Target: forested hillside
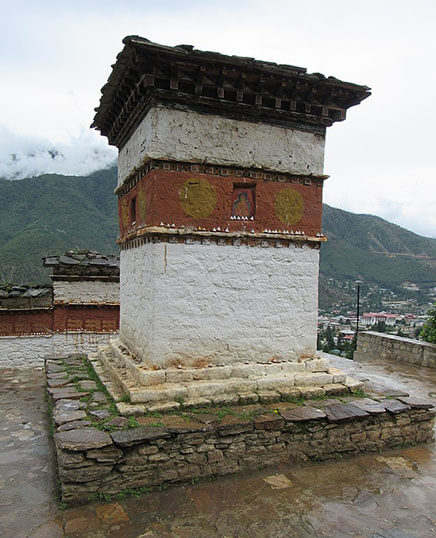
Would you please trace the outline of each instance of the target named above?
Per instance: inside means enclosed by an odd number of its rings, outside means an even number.
[[[18,283],[37,283],[49,281],[47,269],[43,268],[41,258],[46,255],[60,253],[72,249],[95,249],[105,253],[115,253],[118,249],[115,241],[117,233],[117,219],[116,198],[113,193],[116,183],[116,167],[94,173],[87,177],[73,177],[54,175],[45,175],[34,178],[12,181],[0,179],[0,266],[0,280]]]
[[[351,213],[324,205],[323,218],[323,229],[329,240],[327,244],[321,249],[321,263],[322,273],[325,277],[346,280],[350,280],[358,278],[375,282],[381,285],[398,285],[407,280],[423,284],[430,284],[436,280],[436,239],[426,238],[386,221],[379,217],[368,215]]]

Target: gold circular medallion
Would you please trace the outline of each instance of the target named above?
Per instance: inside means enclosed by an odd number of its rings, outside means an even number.
[[[205,180],[201,179],[190,179],[185,181],[179,192],[179,197],[182,208],[186,214],[196,219],[201,219],[210,216],[216,205],[216,194],[215,190],[211,184]]]
[[[289,226],[294,225],[300,221],[304,211],[304,203],[302,195],[291,187],[286,187],[276,194],[275,201],[275,213],[281,222]]]

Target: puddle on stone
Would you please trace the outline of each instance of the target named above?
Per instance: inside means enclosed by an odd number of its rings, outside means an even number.
[[[283,489],[288,488],[292,486],[292,483],[285,475],[281,474],[277,474],[269,476],[263,478],[264,481],[271,486],[272,489]]]
[[[388,466],[391,470],[399,472],[403,477],[409,478],[413,478],[417,475],[416,471],[417,465],[409,461],[402,457],[386,457],[380,456],[375,459],[381,463],[383,463]]]

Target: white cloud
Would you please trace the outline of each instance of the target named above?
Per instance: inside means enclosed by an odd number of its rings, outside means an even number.
[[[2,142],[0,149],[0,176],[9,179],[19,179],[36,176],[45,173],[55,173],[65,175],[86,175],[94,171],[106,168],[114,163],[116,158],[116,151],[108,146],[97,134],[91,131],[85,131],[68,142],[54,143],[47,139],[15,134],[5,127],[0,125],[0,138]]]

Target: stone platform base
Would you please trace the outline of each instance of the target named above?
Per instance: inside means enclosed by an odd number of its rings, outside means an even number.
[[[53,423],[62,499],[71,504],[84,502],[102,496],[121,494],[140,488],[144,490],[194,479],[210,477],[265,467],[273,464],[328,459],[422,442],[433,442],[435,411],[431,404],[405,395],[390,399],[375,394],[358,397],[350,393],[335,399],[323,397],[313,400],[239,406],[211,406],[161,415],[155,412],[129,419],[119,416],[113,402],[85,357],[72,356],[67,358],[46,361],[48,391],[53,401]]]
[[[251,363],[191,369],[181,367],[177,369],[150,370],[132,356],[119,340],[113,339],[108,346],[102,347],[96,355],[90,355],[93,366],[117,404],[119,412],[126,416],[145,412],[164,411],[208,405],[231,405],[274,402],[292,398],[347,394],[362,388],[363,384],[349,377],[336,368],[330,368],[328,360],[324,358],[308,358],[297,361],[277,360],[266,363]]]

